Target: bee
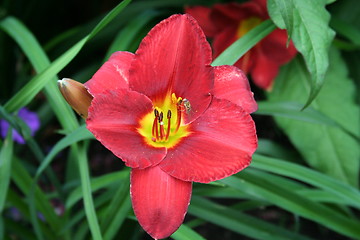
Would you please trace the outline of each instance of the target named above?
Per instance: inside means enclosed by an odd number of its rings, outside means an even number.
[[[191,110],[191,105],[189,100],[185,98],[182,100],[182,102],[186,112],[186,114],[190,114]]]

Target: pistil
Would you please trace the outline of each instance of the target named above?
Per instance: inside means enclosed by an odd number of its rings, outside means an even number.
[[[165,139],[165,141],[167,141],[169,137],[171,128],[171,115],[172,115],[170,110],[168,110],[167,116],[168,122],[167,131]]]
[[[158,140],[164,140],[165,135],[164,126],[163,117],[163,113],[161,112],[158,119],[159,120],[160,130],[160,139]]]

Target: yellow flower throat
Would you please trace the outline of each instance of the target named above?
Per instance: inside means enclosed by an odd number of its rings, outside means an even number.
[[[158,102],[153,102],[154,106],[153,111],[145,115],[140,121],[140,127],[136,130],[143,136],[146,143],[151,146],[159,148],[165,147],[167,148],[171,148],[178,144],[182,138],[187,136],[191,133],[189,130],[189,125],[185,125],[183,119],[183,114],[189,114],[190,108],[190,103],[186,98],[176,97],[175,92],[167,96],[164,101]]]

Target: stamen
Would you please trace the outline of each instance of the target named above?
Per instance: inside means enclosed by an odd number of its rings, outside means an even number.
[[[165,133],[164,128],[163,124],[164,126],[163,117],[163,113],[161,112],[159,116],[159,119],[158,119],[160,127],[160,136],[159,140],[164,140]]]
[[[182,111],[183,111],[182,108],[182,99],[180,99],[177,104],[177,117],[176,126],[175,133],[177,132],[179,128],[181,123]]]
[[[157,125],[158,121],[159,113],[157,109],[154,109],[154,114],[155,116],[152,128],[152,141],[157,142],[155,141],[159,139],[158,132],[158,123]]]
[[[168,110],[167,116],[168,122],[167,131],[165,139],[165,141],[167,141],[169,137],[171,128],[171,116],[172,114],[170,110]]]

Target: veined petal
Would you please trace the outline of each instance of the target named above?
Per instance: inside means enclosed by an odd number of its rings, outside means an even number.
[[[254,98],[250,88],[249,82],[247,78],[243,72],[239,69],[233,66],[225,65],[215,67],[215,76],[213,93],[215,97],[222,99],[226,99],[242,107],[246,112],[251,113],[257,110],[257,104]]]
[[[123,89],[117,89],[113,91],[108,91],[103,94],[97,95],[93,100],[89,109],[89,114],[86,122],[87,127],[102,144],[125,162],[126,165],[133,168],[144,168],[158,164],[162,160],[166,153],[166,148],[154,148],[145,143],[143,138],[138,132],[139,124],[139,120],[144,116],[153,110],[152,102],[144,95],[136,92]]]
[[[108,60],[101,67],[94,75],[91,79],[84,84],[90,93],[94,96],[103,92],[107,90],[113,90],[119,88],[123,88],[128,89],[128,82],[129,68],[134,55],[133,53],[123,51],[119,51],[112,54]]]
[[[213,73],[212,69],[209,65],[211,62],[211,48],[197,22],[189,15],[174,15],[156,25],[142,41],[136,53],[130,69],[129,85],[132,90],[137,91],[144,94],[155,102],[161,102],[170,94],[175,93],[176,96],[188,99],[191,103],[193,114],[185,116],[185,123],[189,122],[198,117],[208,106],[211,100],[210,92],[213,86]]]
[[[208,37],[212,37],[216,34],[218,30],[211,20],[210,16],[212,9],[208,7],[202,6],[192,6],[190,7],[186,7],[185,10],[186,13],[189,14],[195,18],[203,30],[206,36]]]
[[[192,183],[179,180],[162,171],[158,166],[144,169],[132,169],[131,176],[131,198],[135,214],[140,224],[147,233],[156,239],[166,238],[178,229],[182,222],[187,211],[188,206],[190,202],[192,187]]]
[[[250,115],[239,106],[225,99],[220,99],[214,98],[211,104],[204,114],[191,124],[192,133],[174,148],[168,149],[168,153],[165,159],[158,165],[162,170],[179,179],[186,181],[204,182],[205,183],[223,178],[229,176],[238,172],[250,164],[252,154],[257,149],[257,137],[254,123]]]
[[[237,40],[236,32],[237,30],[237,26],[235,25],[236,26],[231,26],[226,28],[221,32],[215,36],[214,35],[213,44],[214,58],[216,58],[218,56],[228,47],[235,41]]]

